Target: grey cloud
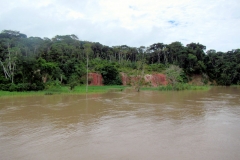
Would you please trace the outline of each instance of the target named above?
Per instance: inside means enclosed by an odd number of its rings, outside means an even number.
[[[11,2],[3,0],[3,4],[4,8],[0,11],[0,31],[6,29],[16,30],[31,36],[46,37],[51,38],[56,35],[75,34],[82,40],[86,40],[94,42],[99,42],[105,45],[113,46],[116,45],[126,45],[135,47],[144,46],[148,46],[154,43],[161,42],[167,44],[175,41],[179,41],[185,44],[193,42],[198,42],[207,46],[207,49],[214,49],[224,51],[239,48],[240,40],[240,33],[239,29],[240,23],[240,12],[237,11],[240,6],[237,0],[230,0],[225,2],[221,1],[222,5],[212,1],[207,3],[197,2],[193,4],[185,4],[178,8],[178,6],[174,6],[169,9],[157,12],[156,14],[151,13],[151,10],[142,12],[138,9],[139,14],[135,15],[132,13],[129,26],[136,24],[133,29],[127,29],[122,26],[122,20],[117,17],[111,17],[109,20],[99,13],[106,8],[101,8],[99,1],[95,0],[84,1],[66,0],[55,1],[46,6],[39,7],[26,5],[17,4],[18,1],[13,1]],[[66,16],[70,10],[79,12],[84,15],[83,18],[72,19]],[[133,8],[136,7],[131,4],[127,6]],[[223,6],[226,4],[227,8]],[[97,18],[103,18],[100,20]]]

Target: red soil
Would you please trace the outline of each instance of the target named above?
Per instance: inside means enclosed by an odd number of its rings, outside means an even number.
[[[103,84],[103,79],[101,74],[95,73],[90,73],[88,74],[89,78],[88,76],[89,80],[89,85],[98,86],[102,86]]]
[[[149,85],[155,87],[159,86],[160,85],[167,85],[168,83],[164,74],[157,73],[155,74],[148,74],[144,75],[143,80],[143,85]],[[98,86],[102,86],[103,84],[103,79],[101,74],[97,73],[90,73],[88,74],[89,78],[89,85]],[[140,76],[128,76],[124,73],[121,73],[122,84],[125,85],[134,85],[140,80]]]
[[[145,85],[149,85],[155,87],[159,86],[160,85],[167,85],[168,83],[166,79],[166,76],[163,74],[157,73],[155,74],[150,74],[144,75],[143,80],[144,78],[144,80],[143,84]],[[124,73],[121,73],[122,84],[125,85],[129,85],[127,84],[133,85],[135,84],[139,81],[140,77],[141,76],[128,76]]]

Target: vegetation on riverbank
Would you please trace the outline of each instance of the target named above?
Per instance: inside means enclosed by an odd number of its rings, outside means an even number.
[[[198,86],[185,83],[179,83],[177,84],[173,85],[175,86],[170,85],[155,87],[144,87],[140,89],[143,90],[148,90],[163,91],[176,91],[191,90],[208,90],[212,87],[208,85],[200,86]]]
[[[105,93],[109,91],[122,91],[127,87],[125,86],[116,85],[104,86],[88,86],[88,92],[86,92],[86,86],[82,85],[83,86],[77,86],[72,90],[70,90],[70,87],[66,86],[62,86],[54,87],[40,91],[31,91],[19,92],[13,91],[15,92],[5,91],[0,91],[0,97],[17,96],[33,96],[46,95],[63,94],[84,94],[89,93],[87,94],[101,93]]]
[[[82,92],[84,90],[77,90],[78,86],[83,86],[90,83],[91,79],[88,79],[88,73],[92,72],[101,74],[104,85],[121,85],[121,73],[123,72],[131,76],[142,77],[146,74],[161,73],[166,75],[169,85],[162,88],[161,90],[177,90],[192,89],[187,85],[195,74],[202,76],[201,83],[206,84],[222,85],[227,86],[240,84],[240,49],[236,49],[226,52],[218,52],[213,49],[206,51],[206,46],[199,43],[190,43],[185,46],[180,42],[173,42],[169,44],[155,43],[149,46],[131,47],[126,45],[114,46],[106,46],[97,42],[81,41],[75,34],[67,35],[57,35],[52,38],[28,37],[19,31],[3,30],[0,34],[0,90],[7,91],[11,91],[11,95],[16,91],[20,92],[31,91],[42,91],[43,93],[50,94],[55,91],[65,93]],[[135,84],[138,90],[145,84],[138,80]],[[63,87],[59,90],[59,86],[69,86],[70,90]]]

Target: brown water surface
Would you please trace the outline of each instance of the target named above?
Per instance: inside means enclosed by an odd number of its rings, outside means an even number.
[[[236,160],[240,159],[240,88],[228,87],[216,87],[208,91],[155,92],[151,91],[131,92],[133,91],[113,92],[104,94],[88,95],[86,101],[86,96],[74,95],[50,95],[48,96],[0,98],[0,159],[6,160],[11,159],[25,160],[26,159],[32,160],[53,159],[63,160],[70,159],[76,160],[80,159],[89,160],[125,159],[138,160],[176,159],[193,160],[213,159],[220,160]]]

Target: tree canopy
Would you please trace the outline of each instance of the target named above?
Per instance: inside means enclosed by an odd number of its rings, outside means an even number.
[[[188,77],[195,74],[203,74],[208,76],[210,81],[212,81],[219,85],[223,85],[240,84],[240,49],[236,49],[226,52],[218,52],[213,49],[206,51],[206,47],[202,44],[193,42],[185,46],[180,42],[174,42],[167,44],[158,42],[149,46],[131,47],[126,45],[114,46],[107,46],[97,42],[82,41],[75,34],[67,35],[57,35],[52,38],[30,37],[18,31],[7,30],[3,30],[0,34],[0,90],[10,90],[9,86],[25,86],[24,90],[30,90],[43,89],[44,84],[49,82],[58,80],[61,84],[69,85],[70,83],[83,84],[85,83],[82,77],[86,76],[86,67],[87,59],[89,59],[89,71],[102,74],[105,84],[119,84],[119,73],[125,68],[137,69],[137,61],[142,61],[146,66],[145,68],[153,72],[160,72],[164,69],[172,65],[179,67]]]

